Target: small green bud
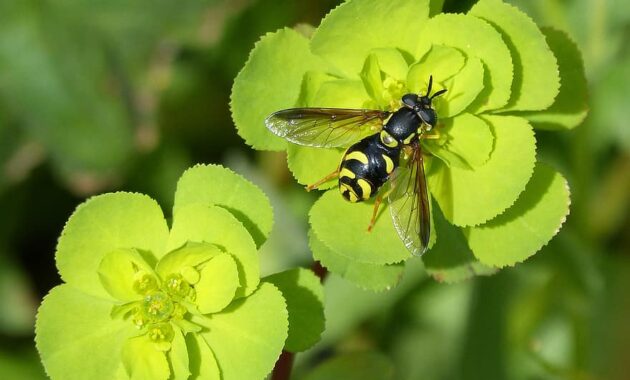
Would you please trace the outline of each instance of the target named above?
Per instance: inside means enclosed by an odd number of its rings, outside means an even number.
[[[172,318],[176,320],[180,320],[184,318],[184,316],[187,312],[187,310],[184,306],[179,303],[176,303],[175,306],[172,316]]]
[[[190,284],[185,280],[181,274],[175,273],[177,274],[171,274],[167,276],[165,282],[165,286],[166,290],[170,295],[183,298],[187,296],[191,289]]]
[[[151,325],[148,329],[147,335],[151,341],[156,343],[171,342],[174,336],[174,330],[171,324],[167,322],[159,323]]]
[[[138,294],[145,295],[152,291],[156,290],[158,287],[157,279],[153,276],[143,271],[141,271],[136,274],[134,283],[133,288]]]

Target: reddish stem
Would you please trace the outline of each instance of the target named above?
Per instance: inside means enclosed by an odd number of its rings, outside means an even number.
[[[291,375],[292,368],[295,356],[295,354],[287,351],[283,351],[276,363],[271,376],[271,380],[289,380]],[[319,261],[315,261],[311,267],[311,270],[315,273],[322,283],[327,276],[328,272],[327,269],[320,264]]]

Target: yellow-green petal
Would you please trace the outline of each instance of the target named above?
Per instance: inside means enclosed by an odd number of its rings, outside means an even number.
[[[386,265],[368,264],[354,261],[333,251],[320,241],[311,228],[309,232],[309,243],[314,259],[318,261],[331,272],[336,274],[349,281],[361,288],[374,291],[381,291],[390,289],[398,284],[402,277],[404,269],[404,263],[398,263]]]
[[[564,222],[569,212],[570,197],[568,185],[565,179],[550,166],[539,163],[536,167],[534,173],[525,190],[514,205],[504,213],[485,224],[471,228],[467,232],[469,244],[476,257],[485,264],[497,267],[513,265],[526,259],[538,251],[556,235]]]
[[[214,313],[223,310],[233,299],[236,291],[239,286],[239,275],[235,260],[228,254],[222,254],[213,258],[206,263],[201,270],[199,282],[195,286],[196,296],[195,303],[202,314]]]
[[[165,380],[169,378],[170,374],[170,369],[165,352],[157,348],[157,345],[143,335],[138,337],[130,338],[124,344],[121,354],[121,358],[126,370],[127,374],[131,380]]]
[[[510,99],[512,78],[512,61],[510,52],[498,31],[485,21],[471,15],[453,14],[440,14],[428,20],[421,34],[422,38],[418,39],[417,53],[428,51],[431,45],[441,44],[459,49],[468,57],[477,57],[483,62],[486,68],[485,83],[484,89],[475,103],[474,110],[479,111],[497,109],[505,106]]]
[[[232,116],[239,134],[248,144],[257,149],[276,150],[282,150],[286,148],[286,141],[276,136],[267,129],[264,124],[265,118],[274,112],[283,109],[295,107],[300,91],[300,83],[305,72],[315,70],[326,71],[326,65],[320,58],[312,54],[309,49],[309,40],[295,30],[284,28],[274,33],[270,33],[262,37],[251,52],[248,60],[243,68],[236,77],[232,90],[231,99]]]
[[[525,119],[511,116],[484,116],[483,120],[487,122],[494,136],[494,147],[487,162],[481,166],[469,169],[453,166],[449,167],[435,159],[428,173],[429,188],[447,220],[458,226],[469,226],[481,224],[493,218],[503,212],[513,204],[524,189],[533,171],[536,159],[536,144],[532,128]]]
[[[233,256],[238,265],[240,286],[235,296],[239,297],[251,294],[256,288],[260,280],[259,258],[256,246],[250,234],[240,221],[224,208],[216,206],[203,206],[199,204],[191,204],[180,208],[174,216],[173,224],[168,242],[168,249],[175,249],[188,242],[203,242],[217,245],[221,249]]]
[[[261,189],[240,175],[224,167],[217,165],[197,165],[184,172],[178,181],[175,195],[174,214],[176,214],[178,208],[195,203],[205,205],[218,205],[228,210],[245,226],[259,246],[265,241],[273,226],[273,212],[269,199]]]
[[[328,247],[339,254],[353,261],[370,264],[384,265],[399,262],[408,258],[412,255],[403,244],[394,227],[389,211],[385,205],[382,206],[372,232],[367,231],[373,212],[373,201],[368,202],[352,203],[346,201],[338,190],[334,189],[323,194],[311,208],[309,221],[318,238]]]
[[[120,373],[124,373],[120,353],[124,344],[128,338],[137,334],[137,329],[128,321],[110,318],[110,313],[114,304],[108,300],[91,296],[68,284],[63,284],[52,289],[44,299],[38,310],[35,332],[36,345],[46,372],[51,379],[79,380],[88,379],[101,380],[118,379]]]
[[[170,274],[178,273],[183,275],[192,268],[197,267],[216,256],[224,253],[219,247],[213,244],[189,242],[177,249],[170,252],[159,261],[155,270],[163,280]]]
[[[432,154],[438,157],[449,166],[456,166],[461,168],[468,169],[481,166],[487,162],[493,149],[494,141],[494,137],[488,124],[480,118],[471,114],[465,113],[444,121],[441,128],[437,129],[441,136],[440,140],[426,140],[425,145]]]
[[[311,39],[311,48],[314,53],[324,58],[342,71],[346,77],[352,77],[357,78],[365,59],[370,51],[375,48],[397,48],[408,53],[413,54],[418,39],[422,36],[421,32],[423,25],[428,18],[429,10],[429,0],[405,0],[391,1],[369,0],[352,0],[344,3],[332,11],[324,18]]]
[[[104,255],[98,269],[98,274],[102,285],[112,297],[118,300],[125,301],[132,301],[141,299],[146,292],[157,288],[158,284],[158,279],[152,268],[144,259],[138,251],[134,249],[118,249]]]
[[[222,380],[221,373],[214,353],[203,338],[197,334],[188,334],[186,337],[186,342],[189,356],[191,377],[192,379],[215,380]]]
[[[512,84],[512,95],[508,104],[501,111],[532,110],[542,110],[547,108],[553,103],[559,88],[559,81],[558,66],[555,58],[547,43],[543,34],[531,18],[517,8],[500,0],[479,0],[468,13],[481,18],[492,24],[502,35],[511,52],[514,66],[514,80]]]
[[[105,254],[120,248],[133,248],[146,252],[145,259],[155,262],[156,258],[165,252],[168,228],[160,206],[152,199],[147,196],[139,194],[119,192],[96,196],[79,205],[66,224],[58,243],[56,257],[57,266],[63,280],[89,294],[104,297],[110,297],[101,284],[97,273],[99,265]]]
[[[199,333],[214,353],[218,364],[221,369],[221,380],[248,380],[263,379],[272,369],[281,352],[288,334],[288,315],[285,302],[281,292],[271,284],[262,282],[255,292],[248,297],[239,299],[222,311],[213,315],[206,323],[207,331]]]

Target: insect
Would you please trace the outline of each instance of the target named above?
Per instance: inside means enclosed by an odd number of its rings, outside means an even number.
[[[266,127],[275,134],[293,143],[306,146],[327,148],[336,147],[347,147],[340,164],[336,170],[312,185],[306,186],[309,191],[337,176],[341,195],[350,202],[365,201],[376,195],[373,214],[367,231],[373,228],[382,199],[387,198],[395,228],[407,249],[414,255],[421,255],[426,251],[430,236],[430,210],[420,140],[432,136],[427,133],[437,124],[437,115],[432,106],[432,100],[448,90],[444,89],[431,94],[433,80],[430,76],[426,95],[408,93],[402,97],[402,106],[394,112],[364,109],[320,108],[297,108],[281,110],[270,115],[265,121]],[[378,192],[386,184],[384,192]],[[401,166],[401,158],[406,162]]]

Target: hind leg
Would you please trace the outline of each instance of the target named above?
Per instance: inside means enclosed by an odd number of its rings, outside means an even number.
[[[338,176],[339,174],[339,168],[316,182],[305,187],[307,191],[311,192],[310,191],[320,186],[324,183]]]

